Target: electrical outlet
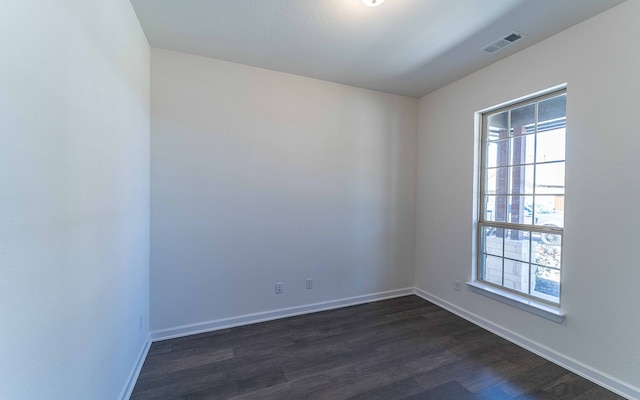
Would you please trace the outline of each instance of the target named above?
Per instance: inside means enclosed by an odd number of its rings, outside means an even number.
[[[139,330],[142,329],[143,323],[143,316],[144,315],[140,314],[138,320],[138,324]]]
[[[306,289],[312,289],[313,287],[313,285],[312,278],[307,278],[306,281]]]
[[[275,285],[275,294],[282,294],[283,292],[283,283],[281,282],[277,282]]]
[[[455,280],[454,283],[454,290],[459,291],[461,291],[461,282],[457,280]]]

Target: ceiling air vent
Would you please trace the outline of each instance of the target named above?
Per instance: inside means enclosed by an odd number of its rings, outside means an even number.
[[[497,40],[481,49],[482,52],[489,54],[491,54],[508,46],[517,41],[521,39],[526,36],[521,33],[515,31],[502,38]]]

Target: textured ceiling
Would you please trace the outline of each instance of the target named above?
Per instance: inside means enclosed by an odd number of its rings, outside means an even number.
[[[189,53],[381,91],[419,97],[623,2],[618,0],[389,0],[377,7],[365,7],[360,0],[131,0],[151,46]],[[489,56],[478,50],[513,31],[520,31],[527,37]]]

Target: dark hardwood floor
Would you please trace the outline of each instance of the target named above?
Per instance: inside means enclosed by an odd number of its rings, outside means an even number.
[[[131,400],[172,399],[192,400],[211,399],[274,399],[293,400],[302,399],[415,400],[419,399],[476,400],[530,399],[603,400],[622,398],[447,311],[416,296],[399,298],[158,342],[152,345],[132,395]]]

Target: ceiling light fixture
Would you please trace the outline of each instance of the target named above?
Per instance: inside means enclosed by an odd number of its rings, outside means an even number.
[[[386,0],[362,0],[363,4],[367,5],[365,6],[373,7],[377,6],[383,3]]]

